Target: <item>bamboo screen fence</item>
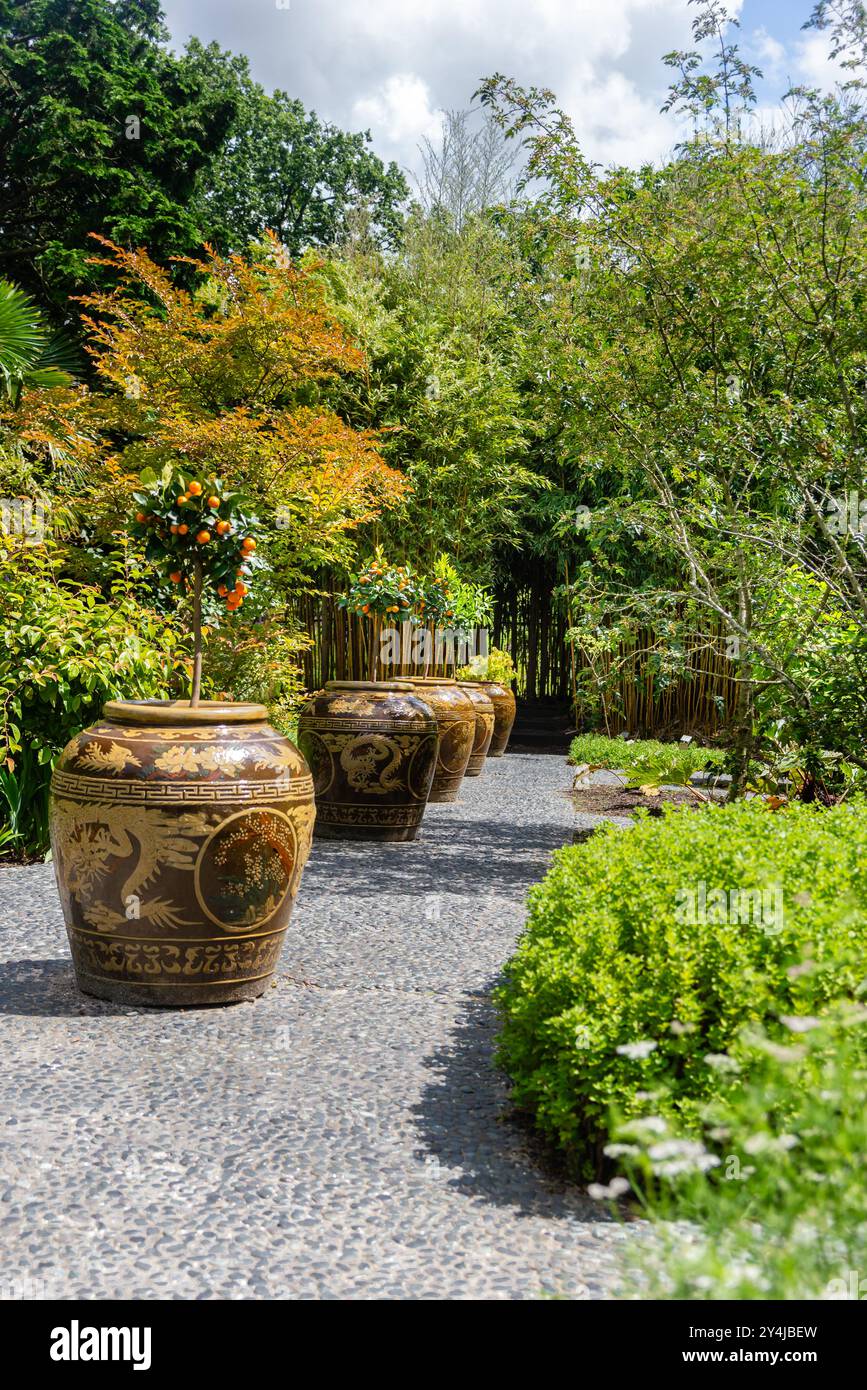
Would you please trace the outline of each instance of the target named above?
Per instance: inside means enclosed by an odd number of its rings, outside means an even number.
[[[721,640],[711,644],[699,634],[686,645],[686,676],[663,681],[659,674],[659,645],[651,632],[638,633],[634,642],[590,663],[580,649],[572,649],[565,636],[568,626],[565,605],[553,598],[550,577],[542,573],[531,579],[499,588],[495,594],[495,614],[490,644],[510,651],[517,668],[516,694],[526,701],[570,702],[576,689],[579,694],[611,686],[604,698],[578,699],[577,720],[584,725],[615,733],[625,730],[646,735],[714,734],[726,721],[726,711],[733,707],[737,667],[723,656]],[[340,608],[330,590],[329,575],[320,575],[320,594],[303,596],[296,609],[300,625],[311,641],[303,659],[305,683],[309,689],[321,688],[327,680],[369,679],[369,624]],[[409,661],[376,671],[379,678],[411,674],[415,669]],[[453,669],[441,663],[428,667],[428,675]]]

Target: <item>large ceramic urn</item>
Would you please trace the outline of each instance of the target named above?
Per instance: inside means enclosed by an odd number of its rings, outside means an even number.
[[[475,707],[467,692],[461,690],[452,678],[440,677],[418,677],[412,679],[417,691],[431,707],[435,715],[439,733],[439,747],[435,772],[429,798],[430,802],[452,802],[457,799],[474,743],[476,731]]]
[[[117,701],[105,705],[102,720],[73,739],[61,754],[51,781],[51,839],[54,865],[78,984],[84,992],[124,1004],[182,1006],[226,1003],[258,997],[274,973],[310,846],[314,814],[312,777],[295,745],[269,725],[263,705],[204,701],[196,709],[183,702]]]
[[[507,746],[516,715],[516,702],[514,694],[509,687],[494,681],[482,680],[478,683],[493,703],[495,720],[493,737],[488,752],[488,757],[497,757],[503,755]]]
[[[475,737],[465,775],[469,777],[478,775],[483,771],[486,757],[493,737],[495,725],[495,713],[493,703],[479,682],[459,681],[459,688],[467,694],[474,705],[476,722]]]
[[[308,700],[299,717],[299,744],[313,772],[316,807],[315,835],[322,838],[409,841],[416,837],[428,799],[437,758],[438,725],[430,704],[419,696],[411,682],[332,681]]]

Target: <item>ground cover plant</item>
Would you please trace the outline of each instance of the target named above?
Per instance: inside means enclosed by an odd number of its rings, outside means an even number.
[[[635,1271],[648,1295],[681,1299],[864,1299],[867,1234],[863,1196],[863,1155],[867,1141],[867,1114],[863,1104],[867,1075],[867,1014],[862,986],[856,998],[832,1002],[824,1017],[784,1016],[772,1034],[754,1026],[739,1034],[726,1054],[706,1056],[706,1065],[721,1079],[720,1094],[702,1111],[702,1135],[687,1140],[659,1116],[650,1115],[621,1127],[607,1152],[625,1177],[614,1182],[615,1192],[625,1182],[654,1224],[653,1237]],[[790,968],[809,972],[820,967],[810,959]]]
[[[676,781],[695,772],[722,768],[725,756],[722,750],[707,748],[691,743],[667,743],[656,740],[628,740],[595,733],[577,735],[570,743],[569,761],[572,765],[600,769],[622,771],[629,775],[632,769],[639,770],[644,764],[649,779],[654,769],[659,768],[671,772],[671,781]]]

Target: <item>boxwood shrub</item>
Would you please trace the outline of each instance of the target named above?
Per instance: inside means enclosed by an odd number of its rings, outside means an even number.
[[[600,1173],[611,1121],[645,1113],[658,1090],[658,1106],[678,1133],[699,1132],[701,1108],[713,1099],[723,1074],[704,1059],[725,1052],[743,1025],[755,1024],[785,1032],[779,1016],[822,1013],[830,998],[853,995],[867,972],[867,808],[862,804],[825,809],[801,804],[776,812],[755,800],[694,810],[666,807],[661,818],[640,817],[631,829],[602,828],[585,844],[560,850],[548,875],[530,894],[528,923],[496,996],[502,1019],[498,1060],[512,1078],[515,1103],[532,1114],[538,1127],[567,1151],[580,1177]]]

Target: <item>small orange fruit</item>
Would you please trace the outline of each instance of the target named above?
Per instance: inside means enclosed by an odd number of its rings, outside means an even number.
[[[256,541],[251,537],[245,537],[241,543],[241,550],[246,555],[252,554],[256,549]]]
[[[363,613],[367,614],[369,611],[369,605],[365,604],[362,609]]]
[[[191,495],[197,497],[202,493],[202,485],[196,481],[192,481],[188,486],[187,492]]]
[[[219,596],[223,598],[227,597],[229,592],[225,583],[218,586],[217,592]]]
[[[207,544],[211,538],[211,533],[205,529],[201,529],[196,536],[196,540],[198,544]]]
[[[242,596],[248,593],[248,587],[240,579],[236,581],[234,592]]]
[[[179,535],[184,535],[188,534],[189,528],[187,524],[180,524],[177,529]]]
[[[216,530],[219,535],[225,535],[230,533],[232,528],[231,523],[227,520],[222,520],[217,523]]]
[[[142,512],[137,512],[135,520],[139,523],[144,523],[147,519],[146,514]]]
[[[174,583],[180,583],[182,576],[180,571],[172,571],[169,576],[170,580]]]
[[[208,507],[215,510],[219,508],[220,503],[220,499],[215,495],[213,495],[208,498]]]
[[[189,499],[187,494],[182,494],[177,497],[177,505],[181,506],[185,505]]]

